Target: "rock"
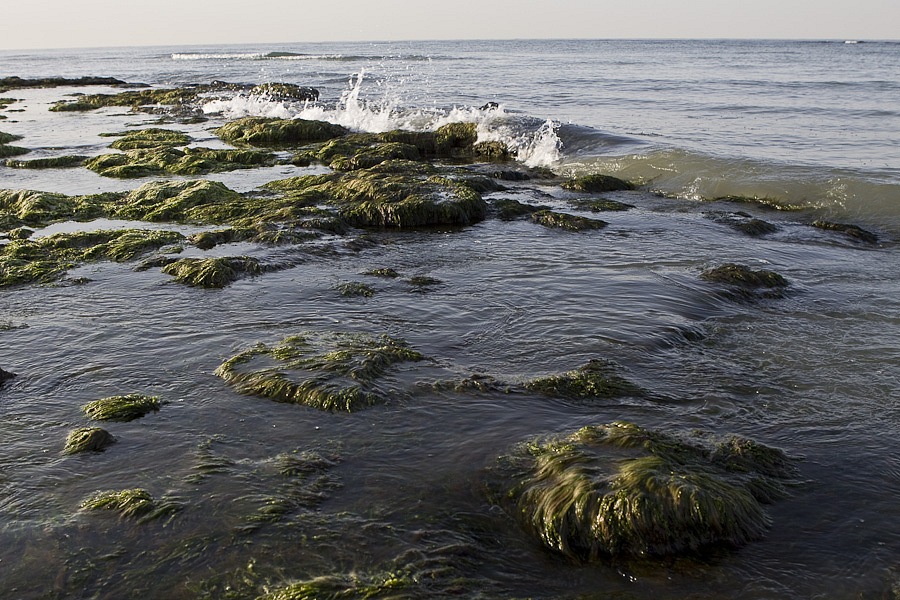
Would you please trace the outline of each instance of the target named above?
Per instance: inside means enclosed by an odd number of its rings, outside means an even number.
[[[263,83],[249,90],[251,95],[265,96],[275,101],[316,101],[319,97],[319,92],[316,88],[285,83]]]
[[[230,122],[216,130],[217,135],[227,142],[237,145],[245,144],[254,146],[281,147],[291,145],[298,145],[328,140],[346,135],[349,131],[341,126],[322,121],[298,119],[284,119],[260,117],[246,117],[236,121]]]
[[[89,451],[100,452],[117,440],[107,431],[98,427],[77,428],[68,434],[63,454],[72,454]]]
[[[17,376],[16,374],[8,372],[0,368],[0,385],[9,380]]]
[[[877,244],[878,240],[877,235],[861,228],[855,225],[831,222],[818,220],[812,223],[812,226],[823,230],[832,231],[836,231],[844,234],[851,238],[871,244]]]
[[[568,190],[589,193],[603,193],[635,189],[634,185],[626,181],[611,176],[598,174],[594,174],[572,179],[561,184],[563,188]]]
[[[562,229],[569,231],[579,231],[600,229],[607,226],[607,222],[597,219],[593,219],[546,210],[542,210],[531,214],[531,220],[535,223],[550,228]]]

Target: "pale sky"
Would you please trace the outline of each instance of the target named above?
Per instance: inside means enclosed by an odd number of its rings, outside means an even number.
[[[900,39],[900,0],[440,0],[182,0],[5,0],[0,8],[0,49],[16,49],[118,46],[447,39],[588,38],[774,38],[807,39]]]

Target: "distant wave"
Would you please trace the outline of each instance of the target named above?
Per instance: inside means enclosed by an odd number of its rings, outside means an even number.
[[[236,53],[172,53],[170,59],[180,61],[200,61],[233,60],[259,61],[272,60],[298,61],[309,60],[347,62],[376,60],[380,61],[391,60],[400,60],[417,62],[438,59],[446,59],[446,57],[433,57],[422,55],[354,55],[332,54],[310,54],[285,51],[273,51],[268,53],[258,52]]]

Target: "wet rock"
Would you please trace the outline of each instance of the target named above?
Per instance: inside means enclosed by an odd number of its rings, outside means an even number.
[[[260,117],[247,117],[226,124],[215,131],[226,142],[236,145],[244,145],[274,147],[281,147],[291,145],[299,145],[333,139],[347,134],[348,130],[341,126],[321,121],[297,119],[284,119]]]
[[[82,166],[88,157],[84,156],[70,155],[56,157],[27,160],[6,160],[4,165],[10,168],[27,169],[41,169],[64,168],[70,168]]]
[[[751,236],[756,237],[776,232],[780,229],[777,226],[761,219],[755,218],[748,214],[743,212],[716,212],[712,211],[703,214],[717,222],[725,224],[736,230]]]
[[[490,200],[490,205],[493,213],[501,220],[512,220],[523,217],[529,216],[537,212],[549,210],[546,206],[538,206],[522,203],[515,199],[503,198],[499,198]]]
[[[424,356],[409,348],[403,341],[385,336],[378,338],[362,335],[313,333],[285,338],[278,346],[271,347],[260,344],[225,361],[214,373],[241,392],[264,397],[280,402],[299,404],[323,410],[352,412],[374,404],[386,402],[388,397],[377,383],[395,364],[422,360]]]
[[[633,205],[604,198],[596,199],[583,199],[570,201],[570,204],[576,209],[594,212],[609,212],[626,211],[635,208]]]
[[[16,377],[16,374],[6,371],[0,368],[0,385],[13,378]]]
[[[109,511],[117,513],[121,518],[134,519],[142,523],[165,516],[171,516],[182,508],[181,504],[175,501],[169,500],[156,501],[147,490],[138,488],[115,491],[104,491],[96,493],[81,503],[81,509],[89,511]]]
[[[14,141],[22,140],[22,136],[10,134],[4,132],[0,132],[0,145],[8,144]]]
[[[223,257],[219,258],[186,258],[173,261],[163,267],[162,272],[173,276],[177,282],[195,287],[210,288],[223,288],[229,284],[243,277],[262,274],[264,270],[257,259],[246,257]]]
[[[479,107],[479,110],[484,111],[489,111],[499,109],[499,104],[494,101],[490,101]]]
[[[812,226],[823,230],[840,232],[851,238],[871,244],[877,244],[878,240],[877,235],[861,228],[855,225],[818,220],[812,223]]]
[[[723,265],[709,269],[701,273],[701,278],[709,282],[722,283],[750,290],[761,288],[785,288],[790,284],[784,277],[774,272],[766,270],[754,270],[744,265],[728,263]]]
[[[77,428],[68,434],[63,454],[73,454],[90,451],[99,452],[115,442],[115,438],[107,431],[101,428],[95,427]]]
[[[375,293],[375,289],[368,285],[357,282],[348,282],[337,285],[337,289],[343,297],[372,297]]]
[[[531,214],[531,220],[535,223],[550,228],[567,230],[576,232],[580,231],[600,229],[607,226],[607,222],[598,219],[594,219],[546,210],[542,210]]]
[[[562,183],[561,186],[565,189],[573,191],[588,193],[604,193],[618,191],[631,190],[636,189],[634,185],[628,182],[612,176],[597,174],[594,174],[572,179]]]
[[[639,387],[618,374],[618,370],[612,363],[595,359],[578,369],[559,375],[536,379],[525,383],[525,389],[549,396],[571,400],[606,399],[616,397],[644,395],[644,391]]]
[[[0,144],[0,158],[6,158],[11,157],[18,156],[29,153],[31,151],[30,149],[6,144]]]
[[[177,148],[163,145],[145,148],[130,150],[122,153],[101,155],[85,162],[85,167],[105,177],[124,178],[137,178],[170,174],[192,176],[265,166],[275,165],[275,155],[269,152],[243,149]]]
[[[26,79],[16,76],[0,78],[0,93],[15,89],[40,88],[47,88],[69,86],[89,86],[96,85],[111,86],[130,85],[125,82],[111,77],[92,77],[70,78],[48,78]]]
[[[124,151],[129,150],[164,147],[184,146],[191,142],[191,137],[184,133],[167,129],[157,128],[149,128],[136,131],[117,134],[105,134],[106,137],[120,137],[111,144],[112,148]]]
[[[158,411],[162,404],[160,398],[137,394],[130,394],[126,395],[106,397],[86,404],[82,408],[86,415],[94,420],[115,421],[131,421],[142,417],[151,412]]]
[[[316,101],[319,97],[319,92],[316,88],[285,83],[265,83],[254,87],[250,91],[250,95],[264,96],[275,101]]]
[[[362,274],[373,276],[387,278],[395,278],[399,277],[399,273],[395,270],[390,268],[379,268],[377,269],[373,269],[365,272]]]
[[[578,561],[589,561],[609,557],[645,558],[694,552],[710,546],[737,547],[762,537],[771,523],[762,505],[785,495],[784,481],[794,473],[790,460],[779,450],[733,436],[723,442],[712,436],[674,434],[642,428],[626,421],[585,427],[570,436],[530,442],[519,447],[501,462],[500,472],[511,487],[497,486],[496,501],[550,550]]]

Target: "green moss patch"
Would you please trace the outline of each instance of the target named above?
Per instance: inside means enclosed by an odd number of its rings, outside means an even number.
[[[189,144],[192,139],[187,134],[173,130],[158,128],[150,128],[116,134],[105,134],[106,137],[120,137],[110,145],[113,149],[124,150],[130,150],[160,147],[168,147],[183,146]]]
[[[299,145],[323,141],[342,136],[347,134],[348,130],[341,126],[321,121],[297,119],[285,119],[258,117],[247,117],[229,123],[216,130],[217,135],[225,141],[235,145],[245,145],[271,147],[282,147],[292,145]]]
[[[612,176],[597,174],[584,176],[575,178],[562,183],[561,186],[566,190],[588,193],[605,193],[609,192],[631,190],[635,189],[634,185],[628,182]]]
[[[22,139],[22,136],[10,134],[0,131],[0,145],[10,144],[8,143]]]
[[[377,385],[378,380],[398,363],[423,360],[422,355],[411,349],[402,341],[385,336],[376,339],[367,335],[331,334],[310,334],[285,338],[279,345],[272,347],[260,344],[225,361],[214,373],[243,393],[261,396],[280,402],[300,404],[323,410],[351,412],[375,404],[386,402],[389,397]]]
[[[546,210],[541,210],[531,214],[531,220],[535,223],[548,228],[565,230],[574,232],[600,229],[607,226],[607,222],[598,219],[594,219]]]
[[[250,257],[224,257],[220,258],[186,258],[176,260],[162,267],[162,272],[173,276],[177,282],[195,287],[210,288],[223,288],[229,284],[243,277],[259,275],[265,271],[258,260]]]
[[[89,169],[103,176],[118,178],[137,178],[169,174],[189,176],[275,165],[275,156],[271,153],[252,150],[193,148],[176,148],[163,145],[130,150],[120,154],[106,154],[88,160],[84,165]]]
[[[67,437],[63,454],[73,454],[91,451],[97,452],[102,451],[117,440],[107,431],[98,427],[85,427],[76,429],[69,433]]]
[[[579,561],[618,556],[641,557],[672,555],[697,551],[712,545],[737,547],[762,537],[770,524],[762,504],[785,494],[784,480],[792,474],[790,462],[782,452],[736,436],[723,443],[709,437],[675,435],[641,428],[625,421],[610,424],[586,427],[567,437],[533,442],[517,448],[507,464],[515,482],[501,502],[520,523],[549,549]]]
[[[87,159],[85,156],[66,155],[57,157],[27,160],[6,160],[4,165],[11,168],[28,169],[72,168],[82,166]]]
[[[181,505],[171,500],[157,501],[146,490],[137,488],[114,491],[100,491],[81,502],[81,509],[89,511],[108,511],[117,513],[122,519],[134,519],[142,523],[165,516],[170,516],[181,509]]]
[[[559,375],[536,379],[525,383],[524,387],[528,390],[549,396],[571,400],[578,400],[603,399],[626,396],[641,396],[645,394],[641,388],[619,375],[617,367],[609,362],[595,359],[578,369]]]
[[[89,403],[82,407],[83,411],[90,419],[108,421],[131,421],[142,417],[149,413],[158,411],[162,404],[160,398],[136,394],[106,397]]]
[[[30,149],[6,144],[0,144],[0,158],[6,158],[11,157],[18,156],[29,153],[31,151]]]

